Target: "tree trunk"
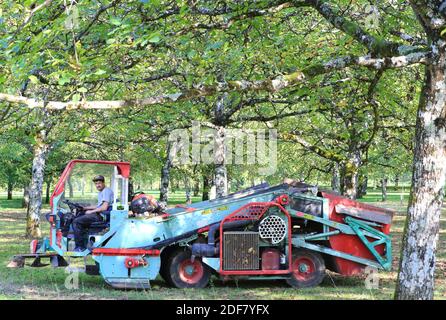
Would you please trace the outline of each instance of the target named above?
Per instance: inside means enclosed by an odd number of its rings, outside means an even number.
[[[8,181],[7,190],[7,200],[12,200],[13,192],[13,183],[12,181]]]
[[[82,177],[81,186],[81,195],[84,196],[85,194],[85,189],[86,181],[85,176]]]
[[[395,178],[395,190],[397,190],[399,186],[399,175],[396,175]]]
[[[202,200],[204,201],[209,200],[210,196],[210,190],[212,185],[211,180],[212,180],[210,176],[209,178],[209,174],[203,173],[203,187]]]
[[[358,181],[359,168],[361,163],[360,152],[353,152],[350,156],[343,169],[344,169],[343,175],[344,183],[343,182],[344,187],[343,194],[347,197],[351,199],[357,199]]]
[[[69,198],[73,198],[74,196],[73,187],[71,179],[71,177],[68,177],[67,184],[68,184]]]
[[[343,196],[344,195],[345,187],[345,163],[340,163],[339,169],[339,182],[340,192]]]
[[[382,198],[382,202],[385,202],[387,199],[387,188],[388,178],[384,177],[381,181]]]
[[[191,198],[191,192],[190,181],[188,177],[185,177],[184,183],[185,185],[185,190],[186,204],[190,204],[192,203]]]
[[[367,194],[368,178],[368,176],[363,174],[360,174],[358,179],[358,183],[357,198],[361,198]]]
[[[412,185],[408,208],[407,219],[404,230],[403,241],[395,299],[432,299],[434,291],[435,254],[439,235],[439,225],[444,192],[446,172],[446,123],[445,119],[446,111],[446,49],[444,40],[435,40],[430,46],[435,54],[430,64],[426,66],[425,81],[421,96],[417,115],[415,144],[413,166]]]
[[[27,186],[24,186],[23,191],[22,208],[28,208],[29,206],[29,185],[25,185]]]
[[[344,195],[349,198],[352,199],[356,199],[357,197],[357,185],[358,175],[357,171],[353,168],[349,168],[344,177]]]
[[[49,204],[50,200],[50,189],[51,185],[50,181],[47,181],[46,186],[46,192],[45,203],[48,204]]]
[[[226,150],[225,141],[226,135],[225,128],[222,126],[216,130],[215,137],[215,141],[214,160],[215,166],[214,173],[215,179],[214,183],[216,190],[216,198],[218,198],[226,196],[228,191],[227,184],[227,180],[226,155]]]
[[[339,163],[335,162],[334,163],[332,171],[332,175],[331,186],[332,190],[339,193],[341,189],[340,182],[340,172]]]
[[[130,178],[129,177],[128,184],[128,202],[131,202],[133,197],[134,191],[134,184],[132,179]]]
[[[162,168],[161,172],[160,189],[160,201],[162,201],[167,203],[168,199],[169,187],[170,167],[167,163],[169,162],[167,160],[165,164]]]
[[[175,193],[177,189],[176,184],[174,180],[174,178],[173,178],[169,180],[170,191],[173,193]]]
[[[193,196],[198,196],[200,189],[200,181],[198,180],[196,180],[194,186],[193,192]]]
[[[27,216],[27,221],[26,236],[33,238],[37,238],[41,236],[40,225],[40,213],[42,205],[42,191],[44,179],[44,173],[46,161],[49,150],[49,145],[45,142],[46,136],[46,130],[41,130],[36,136],[36,141],[33,150],[32,178],[31,181],[29,195],[29,210]]]
[[[170,156],[171,144],[169,143],[167,147],[167,153],[165,162],[161,170],[160,191],[160,201],[167,203],[168,201],[169,186],[170,174],[170,170],[172,166],[172,162]]]

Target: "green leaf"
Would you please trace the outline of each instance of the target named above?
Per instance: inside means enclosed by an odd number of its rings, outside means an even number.
[[[28,78],[30,79],[31,83],[36,84],[40,83],[39,82],[38,78],[36,76],[32,75],[31,74]]]
[[[109,22],[113,25],[118,26],[120,26],[122,22],[121,21],[120,19],[116,17],[112,17]]]
[[[215,43],[210,44],[206,47],[206,51],[207,50],[219,49],[222,46],[224,42],[220,41],[216,42],[213,42]]]
[[[83,93],[84,93],[88,92],[87,88],[83,87],[79,88],[78,87],[77,91]]]
[[[93,74],[98,75],[103,75],[107,73],[106,71],[102,69],[99,69]]]
[[[187,54],[188,58],[190,59],[194,58],[197,54],[197,52],[193,49],[187,52]]]
[[[74,102],[79,102],[81,97],[79,93],[77,93],[73,95],[72,100]]]
[[[159,34],[160,33],[155,33],[150,36],[148,41],[151,43],[156,43],[160,42],[161,38]]]
[[[67,74],[65,74],[58,80],[58,84],[62,86],[63,85],[64,85],[70,82],[71,80],[71,76]]]

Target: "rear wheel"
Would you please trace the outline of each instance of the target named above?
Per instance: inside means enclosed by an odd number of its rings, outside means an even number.
[[[172,286],[174,285],[170,282],[169,271],[169,265],[168,267],[169,260],[173,252],[180,250],[179,249],[178,247],[167,247],[162,251],[161,256],[161,263],[160,270],[159,272],[161,277],[168,285]]]
[[[210,279],[211,273],[208,267],[202,263],[201,258],[195,258],[193,262],[191,259],[191,252],[188,250],[177,250],[170,256],[163,272],[164,273],[163,278],[170,284],[178,288],[202,288],[206,287]]]
[[[292,256],[292,261],[291,263],[293,272],[287,282],[291,286],[297,288],[305,288],[318,286],[321,283],[325,276],[325,264],[323,259],[321,255],[315,252],[307,250],[299,249],[295,249]]]
[[[162,261],[161,263],[160,272],[159,272],[161,277],[168,285],[173,286],[173,285],[170,281],[170,277],[168,275],[168,270],[167,263]]]

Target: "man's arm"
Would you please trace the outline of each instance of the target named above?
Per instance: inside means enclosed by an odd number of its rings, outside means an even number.
[[[106,211],[107,211],[109,204],[107,201],[103,201],[100,207],[95,208],[87,210],[85,213],[86,214],[100,213]]]
[[[96,209],[96,206],[92,205],[87,205],[89,206],[84,206],[83,209],[86,210],[91,210]]]

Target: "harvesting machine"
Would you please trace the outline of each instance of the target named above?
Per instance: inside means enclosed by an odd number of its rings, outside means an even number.
[[[250,279],[283,279],[291,286],[299,288],[317,286],[324,278],[326,268],[343,275],[354,275],[362,272],[367,266],[387,270],[391,268],[391,242],[389,234],[393,215],[392,211],[357,202],[303,183],[285,183],[274,186],[262,184],[234,193],[222,198],[169,208],[154,217],[134,217],[129,215],[128,192],[130,164],[126,162],[83,160],[73,160],[67,166],[61,176],[51,197],[51,211],[47,216],[50,226],[49,238],[31,242],[31,253],[14,256],[22,267],[26,258],[34,258],[32,266],[42,266],[41,259],[49,258],[52,266],[68,266],[67,259],[91,256],[94,262],[85,268],[87,273],[101,275],[108,284],[115,288],[147,288],[159,274],[169,285],[180,288],[191,287],[205,287],[213,274],[224,280],[239,278]],[[112,210],[104,220],[91,226],[88,233],[88,248],[82,252],[73,252],[73,234],[61,232],[61,222],[65,214],[75,214],[80,205],[74,201],[77,196],[72,190],[74,180],[99,171],[106,176],[115,196]]]

